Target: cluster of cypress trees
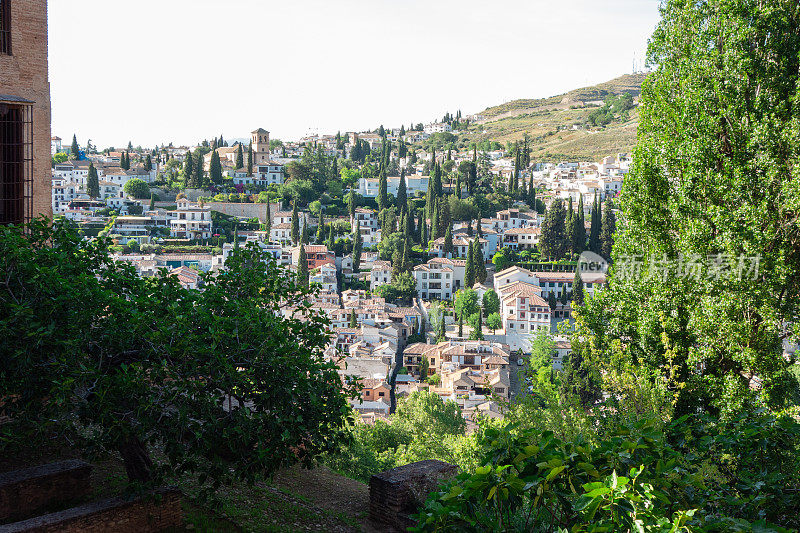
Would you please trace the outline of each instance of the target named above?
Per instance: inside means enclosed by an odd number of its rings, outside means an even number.
[[[130,156],[128,152],[122,152],[120,158],[120,168],[125,170],[129,170],[130,168]]]
[[[465,277],[465,288],[471,288],[476,282],[483,283],[487,276],[483,254],[479,240],[479,237],[470,241],[466,258]]]

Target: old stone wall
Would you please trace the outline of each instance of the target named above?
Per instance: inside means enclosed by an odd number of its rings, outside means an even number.
[[[89,494],[91,487],[90,483],[91,465],[81,460],[69,460],[0,474],[0,521],[31,516],[33,514],[54,504],[77,499]]]
[[[50,144],[51,134],[50,89],[48,72],[47,0],[15,0],[10,3],[11,7],[11,23],[12,55],[0,54],[0,95],[16,96],[33,102],[33,215],[43,214],[51,217],[51,164]]]
[[[180,527],[182,523],[181,496],[179,491],[172,489],[165,489],[132,498],[115,498],[91,503],[0,527],[0,533],[103,533],[111,531],[118,533],[154,533],[173,527]]]
[[[425,460],[396,468],[372,476],[369,483],[370,499],[370,508],[369,513],[371,524],[380,531],[393,532],[404,531],[415,524],[411,517],[432,492],[436,491],[443,482],[456,475],[457,466],[437,460]]]

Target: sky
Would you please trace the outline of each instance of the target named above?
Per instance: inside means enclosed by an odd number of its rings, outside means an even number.
[[[226,139],[247,137],[258,126],[269,130],[272,138],[295,140],[309,133],[324,134],[432,122],[448,112],[470,114],[518,98],[542,98],[605,81],[632,71],[634,56],[641,63],[649,37],[658,22],[658,0],[139,0],[131,3],[109,0],[50,0],[49,5],[49,58],[52,104],[52,133],[68,141],[75,133],[82,146],[89,139],[100,148],[125,145],[190,144],[222,134]]]

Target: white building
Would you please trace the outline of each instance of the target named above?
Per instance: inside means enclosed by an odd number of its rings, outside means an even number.
[[[186,198],[177,199],[177,210],[167,212],[170,219],[170,233],[173,238],[178,238],[194,240],[205,239],[210,239],[212,235],[212,224],[210,208],[193,205]]]
[[[373,263],[370,273],[370,290],[374,292],[379,287],[383,285],[390,284],[392,281],[392,266],[390,262],[381,260],[378,260]]]

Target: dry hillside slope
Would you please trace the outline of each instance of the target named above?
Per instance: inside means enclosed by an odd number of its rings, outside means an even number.
[[[520,99],[489,108],[480,113],[481,120],[470,126],[467,135],[471,140],[495,140],[503,143],[522,139],[526,131],[532,140],[532,158],[537,161],[582,160],[593,160],[619,152],[629,152],[635,143],[638,120],[638,108],[631,109],[627,120],[616,120],[602,128],[587,127],[589,114],[600,106],[606,97],[630,92],[637,100],[646,74],[628,74],[598,85],[573,90],[564,94],[542,99]]]

